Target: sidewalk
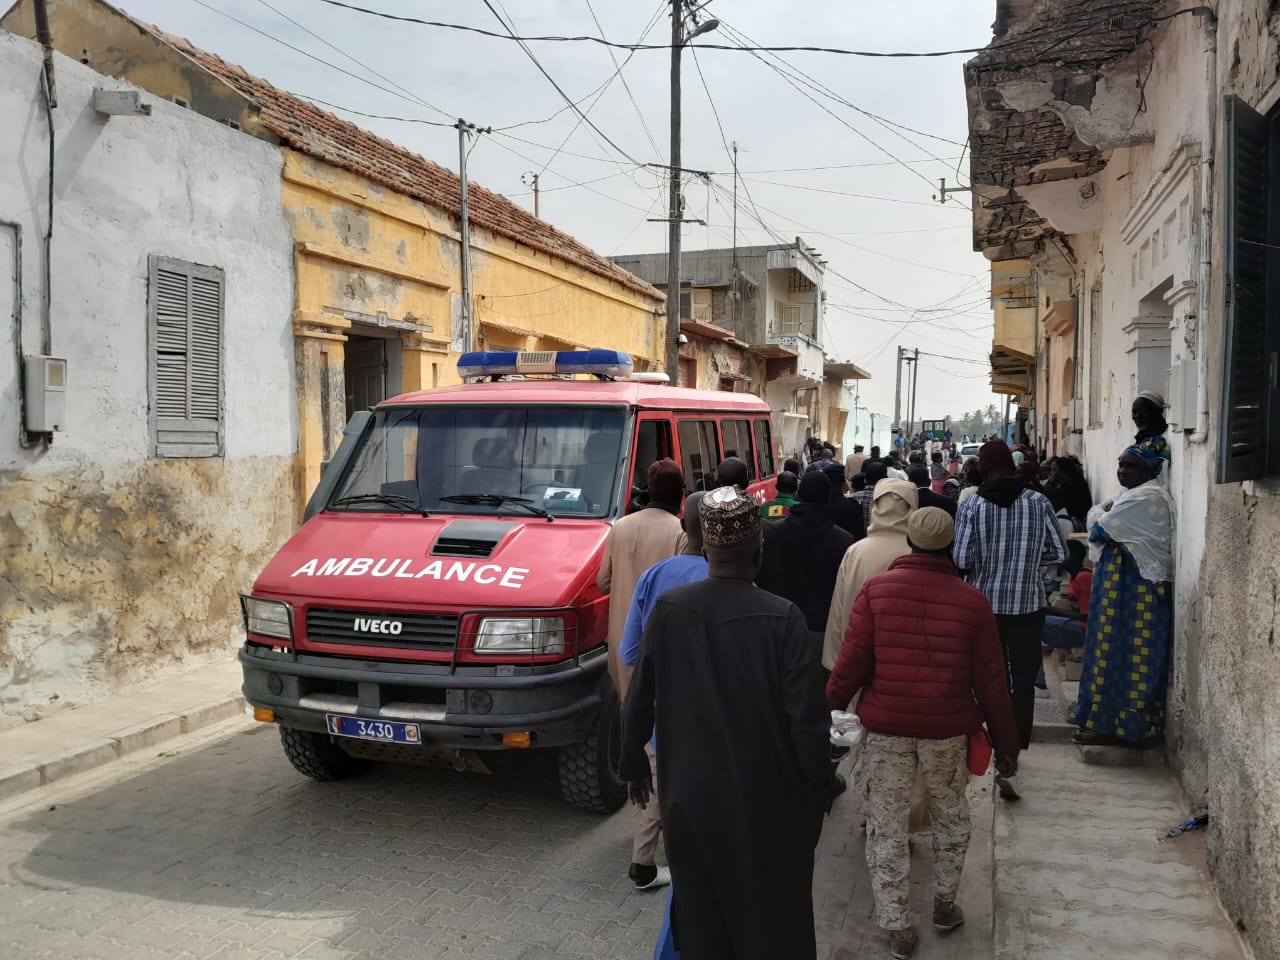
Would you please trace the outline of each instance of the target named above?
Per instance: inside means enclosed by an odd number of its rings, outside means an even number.
[[[1081,956],[1149,960],[1195,957],[1199,960],[1242,960],[1249,955],[1216,898],[1206,865],[1203,832],[1165,839],[1167,829],[1188,819],[1195,811],[1188,810],[1172,773],[1163,766],[1117,766],[1086,764],[1075,746],[1037,743],[1019,759],[1023,799],[1015,804],[996,802],[994,844],[995,959],[1078,960]]]
[[[0,731],[0,801],[32,791],[239,714],[245,705],[239,691],[242,670],[232,657],[227,662],[208,665],[121,692],[98,703],[53,714],[46,718]]]

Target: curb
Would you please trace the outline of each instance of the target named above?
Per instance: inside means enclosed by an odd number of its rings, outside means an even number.
[[[179,713],[166,715],[126,727],[111,736],[94,739],[46,760],[10,767],[0,767],[0,801],[6,801],[73,776],[101,767],[129,755],[241,714],[246,706],[242,694],[238,691],[216,700],[205,702]]]

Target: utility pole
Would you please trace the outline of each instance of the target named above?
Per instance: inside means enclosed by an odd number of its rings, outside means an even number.
[[[720,23],[712,18],[698,24],[697,15],[706,3],[689,10],[694,28],[686,35],[684,22],[685,10],[688,0],[672,0],[672,25],[670,87],[670,134],[671,138],[669,168],[670,175],[668,220],[669,224],[667,296],[666,362],[667,372],[673,383],[678,382],[680,323],[680,275],[681,229],[683,223],[681,148],[681,55],[683,47],[689,40],[716,29]]]
[[[904,353],[904,348],[898,345],[897,350],[895,381],[895,401],[893,423],[893,429],[901,430],[901,402],[902,368]]]
[[[918,381],[919,350],[916,348],[911,362],[912,366],[910,408],[909,420],[910,418],[910,431],[914,432],[915,419],[916,413],[916,392]]]
[[[480,128],[460,118],[454,126],[459,132],[459,156],[460,203],[461,301],[460,311],[461,328],[460,332],[464,350],[470,350],[473,344],[470,257],[468,196],[468,181],[466,169],[468,138],[474,133],[490,133],[490,128]]]
[[[738,146],[735,139],[732,143],[733,184],[732,241],[733,245],[732,266],[733,288],[731,294],[731,315],[733,330],[737,330],[736,324],[738,301],[740,293],[737,239],[737,204],[738,170],[737,162]]]
[[[681,54],[684,41],[683,0],[672,0],[672,26],[670,78],[670,137],[668,273],[667,296],[666,369],[672,383],[678,383],[679,371],[681,225]]]
[[[539,189],[540,173],[527,172],[521,175],[522,183],[531,187],[534,200],[534,211],[535,217],[540,217]]]

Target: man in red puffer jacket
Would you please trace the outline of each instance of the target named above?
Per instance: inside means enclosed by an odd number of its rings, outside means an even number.
[[[968,735],[987,723],[1001,775],[1013,775],[1020,746],[995,617],[984,594],[960,580],[948,556],[955,529],[949,514],[930,506],[911,513],[906,532],[913,553],[896,559],[888,571],[868,579],[857,599],[826,691],[830,707],[843,710],[860,689],[863,693],[856,709],[867,732],[863,760],[869,793],[866,855],[875,899],[877,923],[888,933],[893,958],[910,957],[918,941],[908,905],[910,858],[907,829],[910,795],[918,768],[926,783],[933,826],[934,901],[933,924],[941,932],[951,932],[965,921],[955,902],[970,834],[970,813],[965,791],[969,776],[967,757]]]

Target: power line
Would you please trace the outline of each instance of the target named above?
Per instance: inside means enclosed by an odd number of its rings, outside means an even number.
[[[925,132],[888,119],[856,105],[824,83],[811,76],[781,57],[772,53],[768,55],[780,64],[791,74],[811,89],[826,97],[867,117],[905,142],[927,154],[933,160],[940,163],[948,162],[900,131],[905,131],[920,136],[963,147],[965,144],[943,137]],[[727,28],[739,38],[750,43],[755,43],[749,36],[733,27]],[[885,150],[886,155],[894,156]]]
[[[755,52],[751,55],[783,78],[785,82],[822,111],[888,157],[901,165],[909,172],[933,188],[933,181],[904,162],[890,150],[843,118],[803,89],[797,81],[788,71],[781,69]],[[752,41],[721,19],[721,26],[731,38],[736,39],[744,47]],[[861,112],[865,112],[837,96],[838,101]],[[775,58],[786,66],[786,61]],[[920,149],[918,144],[911,144]]]
[[[387,120],[413,123],[437,127],[456,128],[456,122],[450,123],[419,118],[412,118],[395,115],[378,114],[364,111],[328,101],[308,94],[295,91],[291,91],[293,95],[317,104],[339,111],[371,119]]]
[[[622,77],[622,70],[636,54],[633,50],[620,65],[610,48],[609,54],[614,64],[614,72],[599,89],[594,98],[584,111],[580,111],[578,120],[562,140],[559,146],[539,171],[539,175],[545,172],[581,126],[586,117],[601,99],[614,80]],[[659,20],[665,3],[661,3],[640,37],[642,42]],[[657,155],[662,154],[650,133],[649,138]],[[590,0],[586,1],[590,10]],[[649,130],[645,125],[646,134]],[[593,9],[591,16],[595,17]],[[599,29],[599,20],[596,25]],[[625,78],[622,79],[625,87]]]
[[[570,181],[570,186],[582,188],[602,198],[636,210],[643,210],[644,208],[602,192],[590,186],[588,182],[576,182]],[[529,163],[537,165],[537,161],[518,151],[492,138],[489,142]],[[638,164],[637,167],[644,166]]]
[[[189,0],[197,5],[239,25],[275,43],[360,82],[404,100],[418,104],[423,103],[418,98],[403,93],[391,87],[384,86],[317,56],[304,49],[279,38],[233,15],[221,10],[202,0]]]
[[[662,151],[647,123],[646,119],[627,82],[622,70],[630,62],[636,51],[632,51],[620,67],[611,46],[608,50],[611,59],[617,70],[616,74],[621,81],[628,98],[656,155],[661,155]],[[605,38],[603,27],[592,6],[590,0],[584,0],[601,38]],[[661,12],[666,5],[665,0],[663,0],[650,24],[645,30],[641,37],[642,43],[660,18]]]
[[[471,33],[502,40],[512,40],[522,44],[530,42],[585,42],[618,49],[633,51],[671,50],[671,44],[627,44],[612,42],[601,37],[585,35],[518,36],[512,32],[504,34],[478,27],[394,14],[363,7],[340,0],[320,0],[329,5],[379,18]],[[810,52],[873,58],[933,58],[984,52],[988,47],[963,48],[934,51],[870,51],[806,45],[741,47],[722,44],[702,43],[697,45],[700,49],[754,52]],[[1007,44],[999,45],[1000,50],[1027,42],[1015,40]]]
[[[886,118],[850,102],[822,83],[771,51],[765,51],[774,60],[781,64],[795,75],[804,79],[815,86],[811,88],[884,126],[897,128],[920,136],[961,147],[961,143],[939,135],[927,133]],[[737,39],[752,47],[758,46],[754,40],[736,27],[728,24],[721,17],[721,26]]]
[[[891,161],[881,161],[817,166],[794,168],[781,168],[754,170],[740,170],[738,174],[766,174],[855,169],[912,164],[930,163],[935,162],[933,158],[922,158],[909,160]],[[945,158],[949,161],[963,158]]]
[[[914,201],[896,198],[876,196],[804,185],[757,179],[753,178],[751,182],[774,186],[853,198],[935,208],[939,208],[939,204],[923,201]]]
[[[266,0],[258,0],[259,4],[265,7],[349,61],[354,63],[370,74],[400,90],[417,102],[443,116],[456,120],[453,115],[408,90],[392,79],[380,73],[358,58],[354,57],[308,27],[276,7]]]
[[[511,39],[516,41],[537,69],[552,86],[562,98],[586,124],[618,153],[637,166],[643,165],[638,161],[630,154],[621,148],[598,127],[575,103],[542,65],[524,40],[517,35],[514,29],[495,8],[491,0],[481,0],[507,32]],[[337,3],[336,0],[323,0],[342,6],[347,5]],[[391,19],[413,19],[395,17]]]

